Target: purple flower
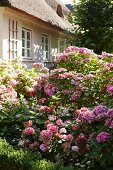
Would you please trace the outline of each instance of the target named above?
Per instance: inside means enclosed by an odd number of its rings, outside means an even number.
[[[111,135],[107,132],[102,132],[98,134],[96,138],[96,141],[99,143],[103,142],[107,142],[111,140]]]
[[[113,85],[107,85],[107,90],[108,94],[113,95]]]
[[[108,53],[104,52],[102,52],[102,58],[112,57],[113,55],[113,54]]]
[[[91,49],[81,47],[80,49],[79,47],[79,53],[91,55],[92,54],[94,54],[93,50],[89,50]]]
[[[88,58],[86,58],[82,61],[86,63],[91,61],[90,60],[89,58]]]
[[[96,76],[92,74],[89,74],[84,77],[87,79],[92,79],[96,77]]]
[[[95,107],[93,111],[94,115],[96,115],[97,117],[98,114],[107,113],[107,109],[106,106],[102,105],[99,105]]]
[[[48,145],[46,144],[42,144],[38,147],[44,152],[48,150]]]
[[[110,118],[106,120],[105,121],[105,126],[108,126],[109,127],[112,121],[112,119]]]
[[[113,68],[113,63],[107,63],[107,66],[111,68]]]
[[[80,48],[75,46],[71,46],[67,48],[66,47],[65,52],[68,53],[73,52],[77,52],[79,49]]]
[[[80,112],[79,117],[78,115],[78,119],[84,122],[86,122],[91,123],[94,119],[95,121],[95,116],[92,111],[91,111],[87,108],[84,107],[79,110]]]
[[[112,118],[113,118],[113,108],[111,109],[109,109],[107,113],[108,116]]]
[[[112,129],[113,129],[113,119],[108,127]]]
[[[45,91],[46,95],[51,96],[53,96],[55,91],[51,86],[52,85],[47,84],[44,88],[44,93]]]
[[[69,60],[69,55],[66,53],[60,53],[56,58],[57,63],[58,62],[61,61],[65,61]]]

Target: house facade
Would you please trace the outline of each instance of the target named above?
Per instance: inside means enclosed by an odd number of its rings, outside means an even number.
[[[31,68],[33,63],[36,62],[42,62],[46,64],[44,65],[49,65],[53,60],[57,53],[62,52],[63,52],[67,45],[66,41],[70,37],[67,33],[72,27],[70,23],[68,22],[67,18],[69,11],[65,5],[59,0],[5,0],[1,0],[0,3],[0,58],[5,60],[12,59],[19,57],[24,64],[27,64],[28,68]]]

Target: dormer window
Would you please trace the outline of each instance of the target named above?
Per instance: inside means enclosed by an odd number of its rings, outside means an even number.
[[[60,4],[59,5],[58,3],[56,12],[59,17],[63,18],[63,13],[62,8]]]

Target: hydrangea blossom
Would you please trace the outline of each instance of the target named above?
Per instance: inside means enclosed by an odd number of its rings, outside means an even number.
[[[112,97],[113,93],[113,85],[107,85],[107,89],[108,95],[109,93]]]
[[[35,133],[35,132],[34,128],[30,127],[27,128],[22,132],[26,135],[31,135]]]
[[[96,115],[96,116],[102,113],[107,113],[107,107],[103,105],[99,105],[95,107],[93,111],[94,115]]]
[[[40,138],[44,141],[50,141],[52,137],[53,134],[51,130],[42,130],[40,133]]]
[[[103,142],[107,142],[111,140],[111,135],[107,132],[102,132],[98,134],[96,138],[96,141],[99,143]]]

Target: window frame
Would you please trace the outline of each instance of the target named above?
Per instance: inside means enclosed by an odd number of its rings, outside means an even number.
[[[68,45],[66,42],[67,42],[67,40],[62,38],[58,38],[58,53],[64,53],[64,51]],[[60,44],[63,42],[63,45]],[[61,51],[61,49],[62,49],[62,50]]]
[[[18,52],[18,22],[13,18],[9,18],[9,59],[13,59],[17,58]]]
[[[43,61],[50,61],[51,56],[50,58],[50,52],[51,44],[50,35],[46,34],[41,34],[41,41],[42,51]],[[49,46],[47,48],[49,49],[47,50],[46,51],[46,46]],[[46,43],[46,39],[47,37],[47,42],[49,43]],[[42,37],[43,39],[45,41],[42,41]],[[46,57],[47,52],[48,54]]]
[[[31,60],[32,60],[32,31],[31,30],[24,27],[22,27],[22,59]],[[30,36],[29,40],[28,38],[28,32]],[[25,54],[23,56],[23,49],[24,51]],[[28,41],[30,45],[29,46],[28,48]],[[26,37],[23,37],[23,33],[24,31],[24,36]],[[28,54],[28,49],[30,53],[29,52],[29,57]],[[23,47],[23,43],[24,41],[24,45]]]

